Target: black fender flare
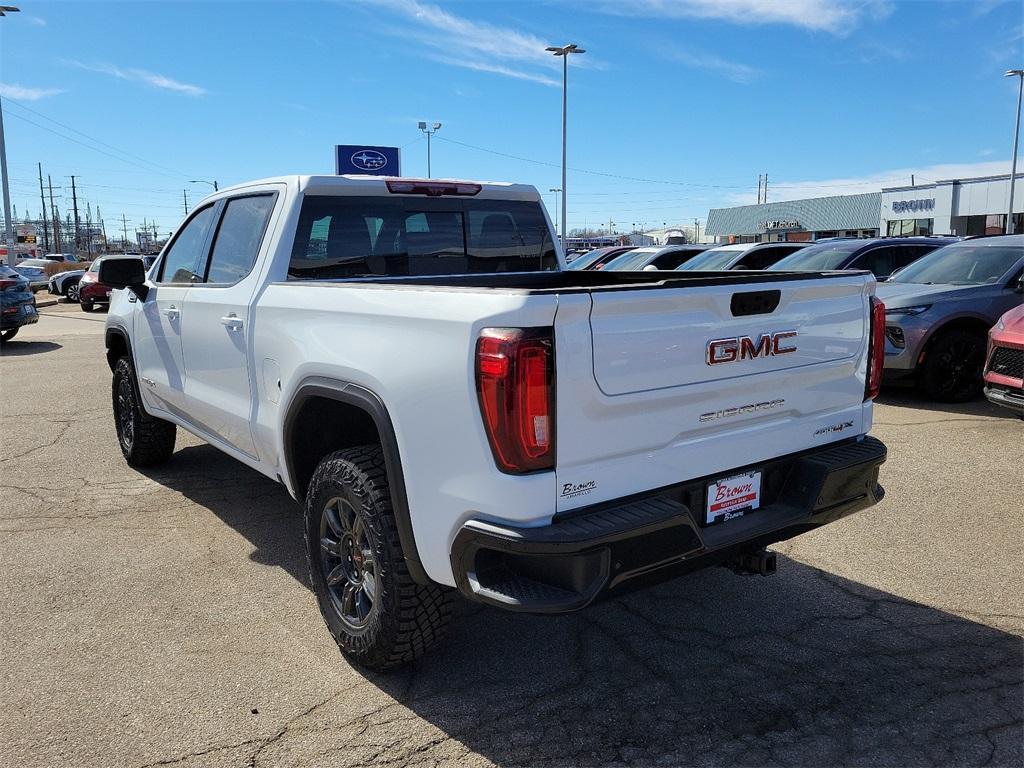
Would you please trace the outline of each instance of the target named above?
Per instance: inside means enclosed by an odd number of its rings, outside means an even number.
[[[414,537],[399,448],[390,415],[383,401],[375,392],[361,385],[322,377],[311,377],[300,383],[288,404],[283,425],[283,452],[284,468],[292,488],[298,493],[298,486],[290,449],[295,421],[305,402],[314,397],[320,397],[356,407],[364,411],[373,421],[380,437],[398,535],[410,574],[417,583],[428,584],[430,580],[422,566]]]

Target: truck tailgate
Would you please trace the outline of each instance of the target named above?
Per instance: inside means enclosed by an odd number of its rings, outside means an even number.
[[[841,276],[786,278],[771,282],[645,287],[562,296],[556,318],[557,414],[557,464],[560,511],[714,474],[864,433],[870,426],[870,403],[864,403],[872,277],[855,273]]]

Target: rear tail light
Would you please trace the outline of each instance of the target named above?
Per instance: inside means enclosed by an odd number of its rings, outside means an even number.
[[[879,395],[884,362],[885,332],[886,331],[885,308],[884,303],[878,298],[871,296],[871,318],[868,365],[866,381],[865,401],[874,399]]]
[[[476,382],[482,417],[496,464],[502,471],[515,474],[554,469],[555,435],[553,341],[551,328],[529,329],[484,329],[478,340],[476,350]]]
[[[15,288],[18,284],[18,280],[8,279],[0,279],[0,291],[7,290]]]
[[[436,197],[449,195],[454,196],[473,196],[478,194],[482,188],[480,184],[463,182],[449,182],[410,179],[390,180],[385,182],[390,193],[419,194]]]

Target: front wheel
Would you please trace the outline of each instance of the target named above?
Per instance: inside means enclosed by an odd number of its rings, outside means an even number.
[[[331,453],[320,462],[307,490],[305,508],[305,536],[311,583],[323,617],[342,652],[358,664],[378,670],[407,663],[421,656],[441,639],[449,619],[452,592],[435,584],[418,585],[408,573],[395,522],[381,447],[363,446]]]
[[[77,281],[66,287],[65,294],[67,301],[73,303],[77,303],[79,300],[79,287]]]
[[[176,426],[172,423],[148,415],[142,409],[137,396],[138,391],[133,368],[129,358],[125,356],[119,359],[115,367],[112,384],[112,400],[116,431],[120,447],[128,464],[133,467],[152,466],[166,461],[173,453],[176,436]]]
[[[985,353],[985,339],[967,331],[953,330],[943,334],[933,342],[928,350],[921,372],[921,384],[927,396],[936,401],[952,403],[965,402],[977,396],[981,391],[983,382],[982,377]]]
[[[86,312],[93,312],[95,308],[94,302],[90,301],[82,300],[80,303],[81,309]]]

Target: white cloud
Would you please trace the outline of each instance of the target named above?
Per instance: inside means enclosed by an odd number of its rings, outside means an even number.
[[[181,82],[164,75],[137,68],[121,68],[108,63],[88,64],[79,61],[69,60],[67,63],[85,70],[109,75],[128,81],[142,82],[157,88],[163,89],[195,97],[206,95],[208,92],[205,88],[195,85]]]
[[[24,86],[6,83],[0,83],[0,96],[16,100],[36,101],[65,92],[61,89],[55,88],[44,88]]]
[[[451,65],[552,86],[560,86],[560,79],[551,76],[561,65],[545,48],[560,41],[544,40],[534,35],[511,28],[473,20],[453,13],[438,6],[416,0],[367,0],[376,8],[390,11],[412,26],[408,28],[389,27],[388,32],[412,38],[433,51],[429,58]]]
[[[890,170],[863,176],[817,180],[791,181],[782,180],[769,182],[769,201],[795,200],[818,197],[876,192],[885,187],[910,186],[912,174],[916,184],[922,184],[942,180],[1009,174],[1009,160],[971,163],[950,163]],[[730,195],[726,205],[742,205],[755,204],[757,200],[756,193],[752,192]]]
[[[47,22],[44,18],[37,16],[31,16],[28,20],[32,26],[43,27],[47,26]]]
[[[856,27],[865,16],[883,17],[892,12],[891,4],[882,0],[609,0],[600,6],[607,12],[625,15],[637,15],[667,18],[687,18],[719,20],[744,25],[779,24],[795,26],[810,30],[844,34]]]
[[[670,53],[669,57],[687,66],[706,70],[720,74],[735,82],[743,84],[751,82],[761,75],[760,70],[744,64],[727,60],[717,55],[703,52],[678,50]]]

